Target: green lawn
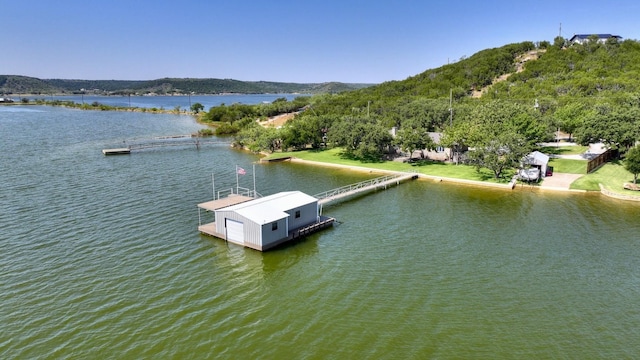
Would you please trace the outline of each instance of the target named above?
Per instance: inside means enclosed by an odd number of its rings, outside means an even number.
[[[554,172],[562,173],[579,174],[586,174],[587,166],[588,161],[581,160],[565,159],[551,158],[548,165],[553,167]]]
[[[598,184],[602,184],[606,189],[613,192],[621,194],[640,196],[637,192],[624,189],[622,184],[633,182],[633,175],[625,169],[621,162],[615,161],[606,164],[594,172],[580,178],[571,184],[571,189],[577,189],[591,191],[601,191]]]
[[[588,146],[574,145],[576,146],[552,146],[542,147],[539,151],[546,154],[559,155],[577,155],[585,153],[588,149]]]
[[[275,153],[267,157],[267,159],[274,159],[286,157],[295,157],[305,160],[353,166],[365,167],[374,169],[394,171],[412,171],[428,175],[451,178],[499,183],[507,183],[516,171],[514,170],[507,171],[501,180],[494,179],[492,174],[488,169],[483,169],[479,172],[472,166],[426,161],[412,164],[392,161],[364,162],[347,158],[342,155],[341,149],[334,149],[320,151],[308,150],[296,152]],[[595,172],[583,176],[571,184],[571,189],[594,191],[601,191],[598,184],[602,184],[610,191],[622,194],[640,196],[637,192],[623,189],[624,182],[633,182],[633,175],[625,170],[621,162],[612,162],[606,164]],[[566,159],[551,159],[550,166],[554,166],[554,172],[562,173],[585,174],[587,161]]]
[[[473,166],[463,165],[457,165],[445,163],[428,161],[422,161],[410,164],[394,161],[364,162],[347,158],[342,155],[341,149],[334,148],[320,151],[308,150],[293,152],[274,153],[266,158],[269,159],[274,159],[286,157],[295,157],[305,160],[322,162],[352,166],[357,166],[383,170],[396,171],[412,171],[428,175],[478,181],[484,181],[496,183],[508,183],[515,172],[514,170],[510,170],[505,173],[502,179],[496,180],[491,171],[482,168],[479,173]]]

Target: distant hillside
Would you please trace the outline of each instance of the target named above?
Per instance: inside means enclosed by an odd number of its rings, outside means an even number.
[[[321,83],[286,83],[261,81],[253,82],[228,79],[162,78],[164,79],[134,81],[124,80],[81,80],[59,79],[43,79],[14,75],[0,75],[0,94],[70,94],[74,93],[117,94],[186,94],[190,93],[201,94],[242,93],[308,93],[312,94],[323,93],[333,93],[364,88],[373,84],[353,84],[333,82]]]
[[[537,42],[527,41],[484,50],[453,63],[429,70],[403,80],[387,82],[316,101],[315,108],[336,114],[352,114],[355,109],[369,108],[380,114],[394,115],[400,113],[399,108],[413,101],[437,100],[447,109],[450,98],[456,104],[469,104],[496,99],[502,99],[531,105],[538,101],[542,109],[559,106],[569,101],[583,99],[623,97],[640,92],[640,42],[633,40],[618,41],[614,39],[603,43],[593,41],[583,44],[569,44],[567,40],[557,37],[553,44],[547,41]]]

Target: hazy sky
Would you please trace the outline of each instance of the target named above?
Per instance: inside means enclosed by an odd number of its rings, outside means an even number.
[[[619,1],[581,1],[547,0],[531,1],[477,0],[362,0],[263,0],[108,0],[0,0],[0,26],[2,37],[0,48],[0,74],[32,76],[42,78],[143,80],[166,77],[225,78],[247,81],[268,81],[305,83],[334,81],[356,83],[377,83],[392,80],[401,80],[485,49],[523,41],[552,41],[559,34],[562,23],[562,36],[568,38],[577,33],[610,33],[629,39],[640,39],[640,4],[637,0]]]

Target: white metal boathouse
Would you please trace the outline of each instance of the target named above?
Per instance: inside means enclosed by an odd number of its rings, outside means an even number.
[[[201,216],[198,229],[202,233],[224,239],[236,244],[262,251],[266,250],[329,226],[334,222],[333,218],[320,216],[320,209],[317,198],[298,191],[289,191],[258,198],[254,198],[241,195],[235,195],[199,204],[198,208],[214,213],[215,221],[211,223],[202,224]]]

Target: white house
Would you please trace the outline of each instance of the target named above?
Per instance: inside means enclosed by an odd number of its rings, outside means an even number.
[[[577,34],[572,36],[569,40],[570,45],[571,44],[583,44],[588,41],[591,37],[595,35],[600,43],[605,43],[608,39],[612,39],[621,40],[622,38],[621,36],[609,34]]]
[[[215,223],[202,225],[198,228],[203,233],[225,239],[230,242],[258,250],[263,251],[298,237],[331,225],[335,219],[320,216],[318,199],[299,191],[291,191],[279,193],[264,197],[242,202],[234,205],[217,208],[213,205],[214,201],[197,205],[201,208],[215,212]]]

